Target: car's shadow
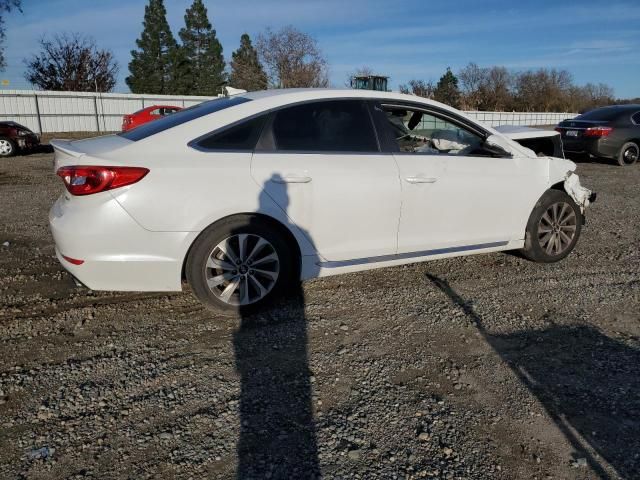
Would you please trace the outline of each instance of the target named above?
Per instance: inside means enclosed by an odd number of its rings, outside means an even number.
[[[584,154],[574,154],[565,152],[565,158],[574,162],[578,164],[598,164],[605,165],[618,166],[617,162],[616,160]]]
[[[443,279],[427,274],[428,279],[442,291],[472,320],[488,343],[510,367],[520,380],[540,402],[574,449],[574,460],[583,459],[601,479],[617,478],[637,478],[640,474],[640,393],[640,349],[609,337],[591,326],[553,326],[544,330],[527,330],[509,334],[497,335],[487,331],[483,319],[469,302],[464,299]]]

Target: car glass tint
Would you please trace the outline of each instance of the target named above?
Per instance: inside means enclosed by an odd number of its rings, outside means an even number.
[[[368,110],[362,101],[329,101],[315,102],[291,107],[278,111],[273,122],[273,131],[277,149],[293,151],[328,151],[369,152],[378,151],[377,141]]]
[[[575,120],[586,120],[605,121],[609,121],[614,120],[624,112],[617,107],[606,107],[604,108],[596,109],[582,114],[575,118]]]
[[[204,149],[213,150],[253,150],[266,119],[265,115],[251,119],[229,128],[221,132],[214,133],[197,142],[197,146]]]
[[[640,112],[636,112],[632,117],[633,122],[637,125],[640,125]]]
[[[151,122],[143,124],[133,129],[117,134],[130,140],[137,141],[190,121],[221,110],[228,108],[250,101],[250,99],[243,97],[231,97],[212,100],[204,102]]]

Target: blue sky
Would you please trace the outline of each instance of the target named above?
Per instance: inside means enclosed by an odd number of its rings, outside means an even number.
[[[240,35],[247,31],[253,38],[267,27],[277,28],[289,23],[313,35],[329,60],[331,81],[334,86],[343,86],[348,72],[366,64],[377,72],[390,75],[393,88],[413,78],[437,80],[449,65],[454,71],[473,61],[483,66],[502,65],[514,70],[542,67],[569,69],[578,84],[603,82],[613,86],[618,97],[640,97],[640,2],[627,0],[606,2],[587,0],[561,2],[544,0],[515,2],[511,0],[478,1],[470,0],[445,1],[361,0],[204,0],[223,46],[226,59],[238,47]],[[44,34],[66,31],[75,31],[94,36],[99,46],[112,50],[121,66],[117,91],[128,91],[124,82],[131,51],[140,32],[146,0],[24,0],[24,14],[14,12],[7,17],[6,53],[8,68],[0,77],[10,81],[10,88],[30,88],[23,76],[23,58],[37,51],[37,41]],[[183,24],[183,15],[192,0],[165,0],[170,24],[175,36]]]

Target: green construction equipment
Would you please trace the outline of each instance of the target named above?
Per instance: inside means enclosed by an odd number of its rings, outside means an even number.
[[[380,91],[388,91],[388,76],[366,75],[368,76],[356,76],[352,77],[351,82],[351,87],[355,89],[360,89]]]

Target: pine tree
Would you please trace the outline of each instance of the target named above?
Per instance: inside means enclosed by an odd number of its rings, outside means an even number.
[[[214,95],[219,93],[221,86],[226,80],[225,63],[221,44],[217,38],[216,33],[208,19],[207,10],[202,0],[194,0],[192,6],[188,8],[184,17],[186,26],[180,30],[179,35],[182,41],[180,49],[180,77],[177,81],[180,93],[195,95]]]
[[[174,87],[176,72],[176,66],[177,44],[172,34],[166,18],[166,10],[162,0],[149,0],[149,4],[145,8],[142,35],[135,41],[139,49],[131,51],[132,59],[129,65],[130,76],[126,78],[126,82],[133,93],[169,94],[174,93]]]
[[[232,53],[231,72],[229,82],[231,87],[243,89],[249,91],[262,90],[267,88],[268,83],[266,74],[258,58],[258,54],[256,50],[253,46],[249,35],[245,33],[241,37],[240,47]]]
[[[441,102],[457,108],[460,102],[460,93],[458,85],[458,80],[449,67],[447,67],[447,71],[439,80],[434,91],[434,99]]]

